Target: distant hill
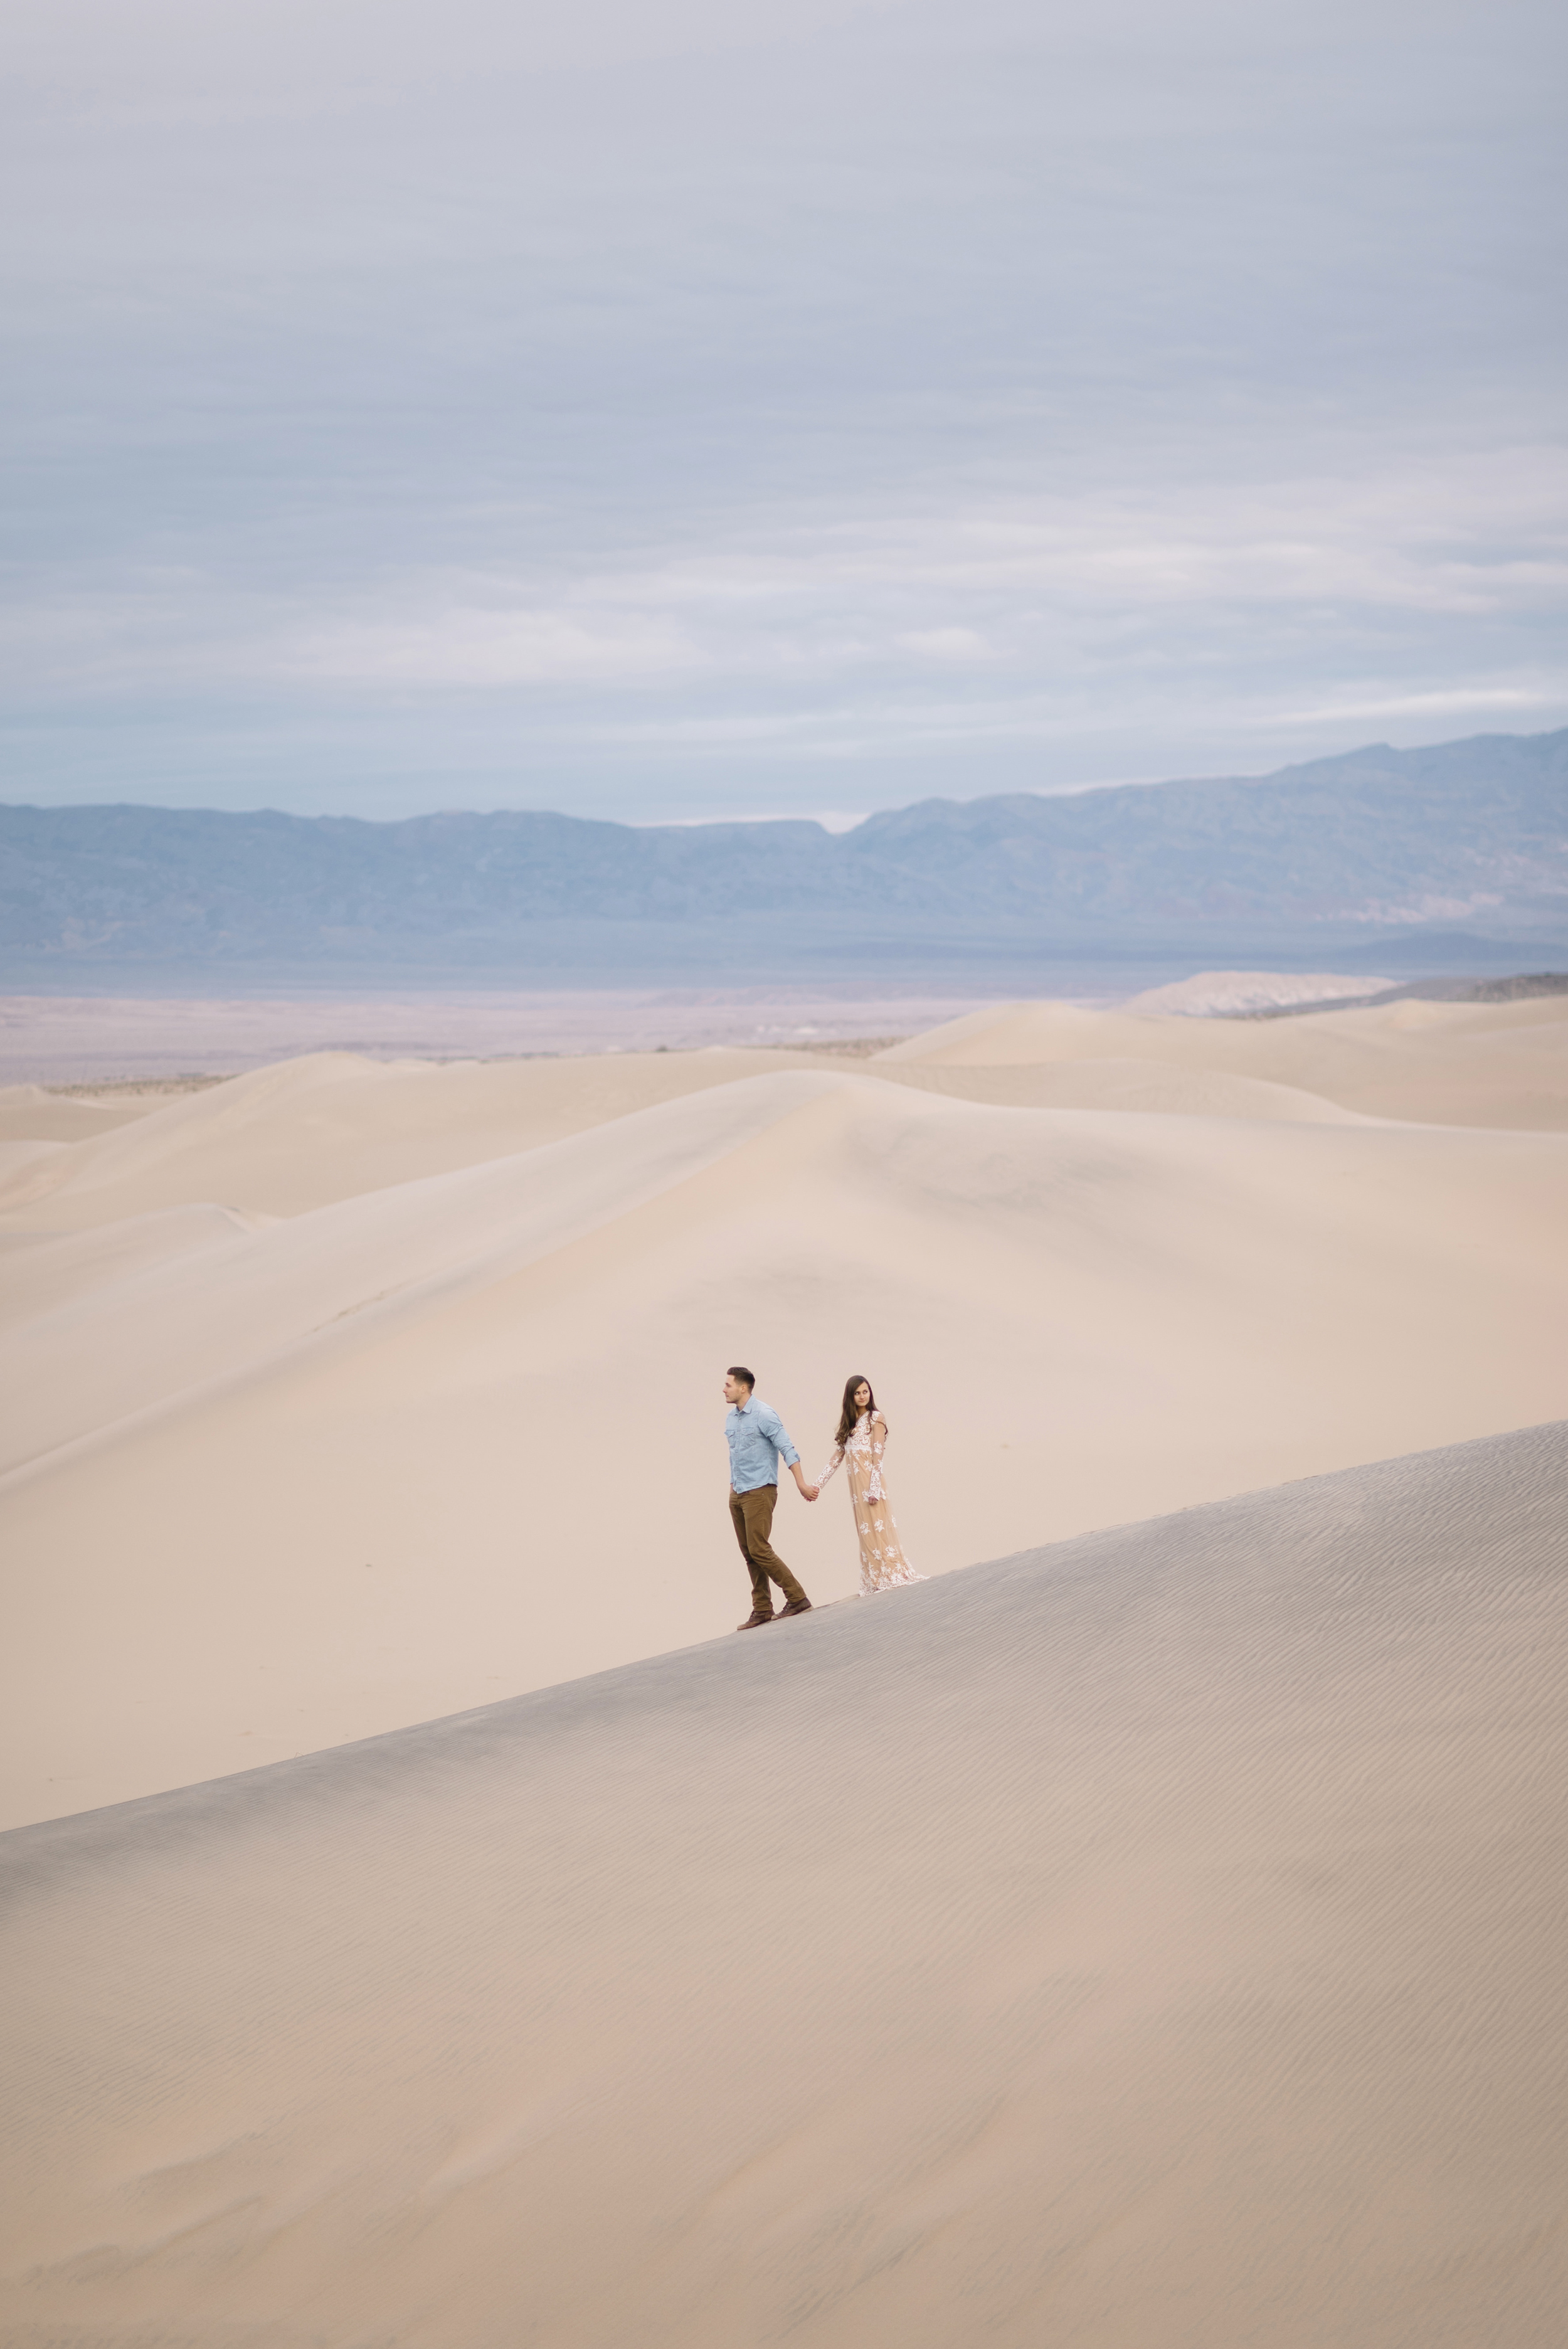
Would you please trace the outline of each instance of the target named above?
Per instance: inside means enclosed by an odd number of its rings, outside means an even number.
[[[1259,777],[915,804],[834,836],[810,821],[640,828],[542,812],[434,815],[397,823],[119,807],[0,808],[0,985],[13,989],[428,983],[511,986],[966,973],[1011,984],[1057,962],[1191,956],[1208,963],[1337,964],[1349,969],[1517,968],[1568,943],[1568,730],[1533,737],[1486,736],[1413,752],[1377,747]]]

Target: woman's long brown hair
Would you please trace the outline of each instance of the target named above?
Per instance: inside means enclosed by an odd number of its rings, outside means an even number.
[[[853,1402],[855,1392],[863,1384],[867,1386],[870,1396],[868,1410],[873,1416],[876,1412],[875,1396],[869,1381],[857,1372],[851,1376],[844,1387],[840,1423],[835,1438],[835,1446],[841,1449],[853,1431],[858,1416]]]

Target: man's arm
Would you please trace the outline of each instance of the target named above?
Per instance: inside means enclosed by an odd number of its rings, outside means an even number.
[[[777,1413],[769,1406],[764,1427],[779,1455],[790,1469],[798,1489],[807,1501],[815,1501],[820,1488],[808,1484],[799,1464],[799,1455]]]

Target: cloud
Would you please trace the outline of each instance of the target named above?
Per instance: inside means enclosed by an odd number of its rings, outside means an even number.
[[[992,657],[992,649],[983,636],[974,628],[961,626],[946,626],[909,631],[897,640],[901,646],[915,655],[938,663],[954,662],[965,665]]]
[[[702,667],[702,655],[686,636],[655,613],[587,614],[521,608],[510,610],[457,605],[419,618],[325,622],[297,643],[283,647],[273,672],[337,686],[407,690],[552,685],[669,683]]]
[[[1375,719],[1422,740],[1470,714],[1567,719],[1568,454],[1561,420],[1563,153],[1552,106],[1564,20],[1545,5],[1328,0],[1310,13],[1117,1],[1093,15],[1047,0],[596,0],[504,8],[498,0],[293,0],[240,12],[204,0],[19,0],[10,52],[0,271],[11,336],[0,478],[12,525],[0,595],[11,718],[5,788],[15,796],[193,792],[359,809],[517,792],[608,814],[817,804],[821,763],[853,763],[869,797],[1036,787],[1294,756],[1304,727],[1335,748]]]
[[[1343,726],[1391,718],[1461,719],[1493,711],[1524,719],[1561,708],[1568,696],[1568,671],[1556,678],[1533,687],[1499,687],[1478,683],[1417,694],[1389,694],[1380,698],[1333,703],[1315,709],[1279,712],[1277,722],[1287,726]]]
[[[919,512],[835,512],[810,523],[790,509],[726,517],[706,545],[653,548],[508,571],[397,566],[369,583],[327,576],[260,593],[254,579],[168,566],[120,582],[115,591],[13,601],[15,682],[41,668],[119,692],[135,668],[204,688],[260,678],[407,692],[591,685],[608,693],[760,684],[839,696],[854,681],[882,717],[906,694],[923,709],[931,670],[987,672],[980,709],[1009,670],[1034,694],[1105,671],[1158,677],[1175,648],[1204,647],[1244,620],[1253,648],[1282,661],[1300,630],[1346,647],[1390,624],[1553,621],[1568,595],[1568,458],[1533,449],[1377,472],[1369,480],[1315,475],[1259,484],[1214,480],[983,504],[960,498]],[[1561,690],[1561,664],[1552,680],[1379,687],[1278,712],[1289,726],[1336,709],[1346,718],[1493,703],[1535,709]]]

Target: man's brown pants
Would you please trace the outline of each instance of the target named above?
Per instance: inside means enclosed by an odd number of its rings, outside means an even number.
[[[753,1612],[770,1617],[774,1610],[769,1578],[779,1586],[788,1602],[802,1601],[806,1595],[793,1573],[773,1549],[769,1537],[778,1489],[771,1484],[740,1494],[730,1491],[730,1512],[739,1547],[748,1563],[752,1585]]]

